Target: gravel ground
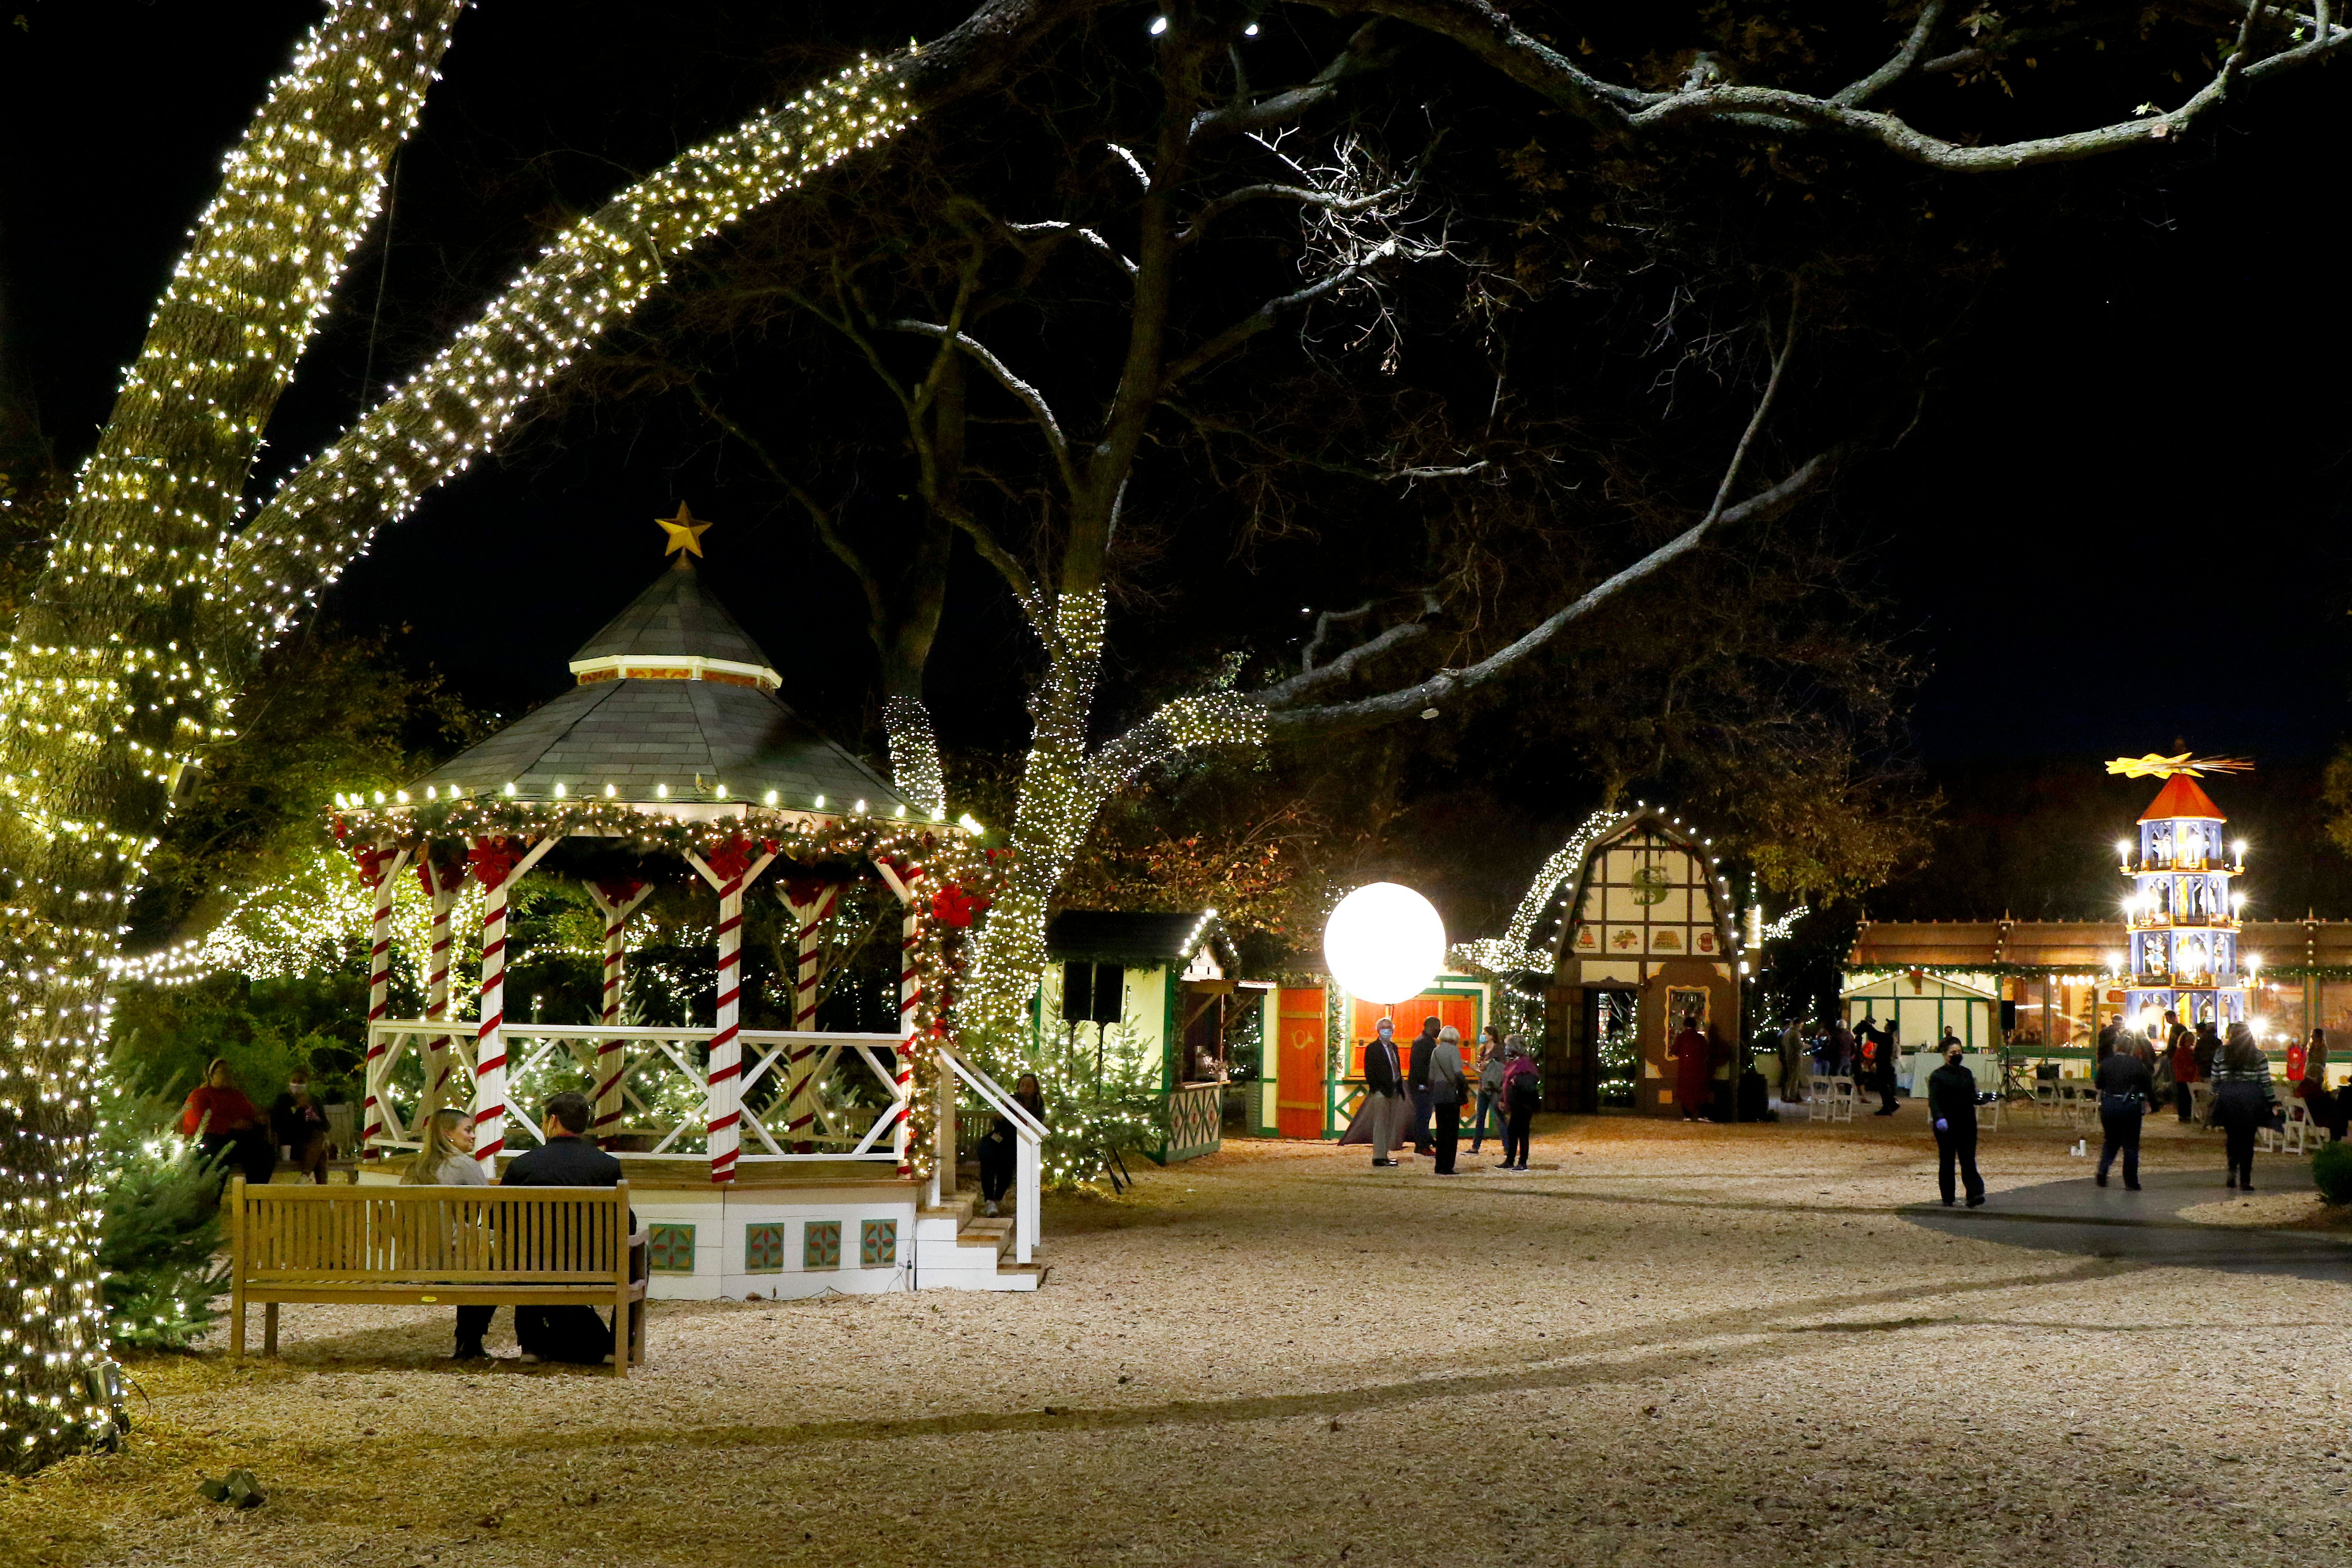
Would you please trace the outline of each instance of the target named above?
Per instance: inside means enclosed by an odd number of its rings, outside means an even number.
[[[2302,1163],[2263,1155],[2252,1201],[2224,1193],[2214,1138],[2151,1123],[2147,1228],[2117,1226],[2065,1131],[2018,1129],[1985,1140],[1993,1203],[1977,1216],[1900,1212],[1933,1194],[1933,1154],[1915,1105],[1891,1121],[1720,1127],[1598,1118],[1541,1127],[1528,1173],[1501,1175],[1464,1153],[1462,1176],[1370,1169],[1363,1151],[1265,1142],[1151,1174],[1126,1199],[1055,1199],[1045,1218],[1051,1279],[1035,1296],[931,1293],[802,1303],[656,1303],[647,1367],[626,1382],[570,1369],[449,1365],[446,1310],[286,1308],[283,1360],[229,1370],[215,1353],[138,1363],[140,1430],[125,1454],[75,1461],[0,1491],[0,1563],[308,1564],[1231,1563],[1966,1563],[2196,1564],[2335,1561],[2347,1531],[2352,1250],[2313,1209]],[[270,1501],[238,1516],[193,1495],[197,1472],[252,1468]],[[2174,1263],[2159,1248],[2172,1237],[2206,1250]]]

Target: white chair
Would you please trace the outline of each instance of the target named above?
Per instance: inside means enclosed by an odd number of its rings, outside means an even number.
[[[1978,1124],[1980,1131],[1999,1131],[2006,1102],[1997,1095],[1992,1100],[1979,1103],[1977,1110]]]
[[[1854,1118],[1857,1098],[1855,1082],[1851,1077],[1841,1077],[1831,1080],[1831,1120],[1834,1121],[1853,1122]]]
[[[1826,1121],[1832,1115],[1830,1079],[1826,1076],[1816,1074],[1808,1078],[1805,1107],[1808,1122]]]

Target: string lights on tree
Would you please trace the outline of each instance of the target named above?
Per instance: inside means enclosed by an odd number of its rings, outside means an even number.
[[[28,1468],[103,1436],[111,1415],[96,1379],[102,1350],[89,1162],[95,1073],[106,1027],[104,988],[124,911],[173,788],[226,718],[226,690],[201,636],[222,552],[267,422],[376,206],[388,159],[414,125],[463,0],[340,0],[305,40],[224,165],[220,189],[194,228],[92,455],[79,470],[48,558],[0,662],[0,860],[8,879],[0,938],[9,1031],[0,1081],[0,1436],[7,1464]]]

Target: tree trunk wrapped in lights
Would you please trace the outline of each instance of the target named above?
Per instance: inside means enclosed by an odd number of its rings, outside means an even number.
[[[213,736],[226,701],[198,640],[214,568],[268,418],[355,245],[373,218],[389,157],[413,126],[460,9],[459,0],[344,0],[311,33],[225,164],[221,190],[198,223],[68,508],[46,568],[16,628],[0,689],[9,721],[0,734],[0,861],[10,885],[0,956],[7,973],[7,1047],[0,1094],[0,1324],[8,1371],[0,1380],[0,1448],[11,1467],[28,1468],[90,1441],[108,1417],[89,1386],[101,1348],[89,1164],[94,1071],[103,1036],[102,963],[115,950],[126,900],[181,771]]]

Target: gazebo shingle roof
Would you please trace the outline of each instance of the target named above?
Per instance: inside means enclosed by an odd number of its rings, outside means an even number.
[[[569,797],[603,797],[608,784],[617,799],[634,802],[716,800],[721,784],[729,800],[760,803],[773,790],[781,806],[845,814],[862,798],[870,815],[895,816],[906,802],[879,773],[815,731],[770,691],[750,685],[707,679],[624,678],[584,680],[417,781],[411,789],[461,787],[467,795],[499,795],[510,783],[518,798],[553,799],[559,784]],[[688,569],[667,572],[576,653],[573,662],[614,658],[698,658],[772,668],[765,655]]]

